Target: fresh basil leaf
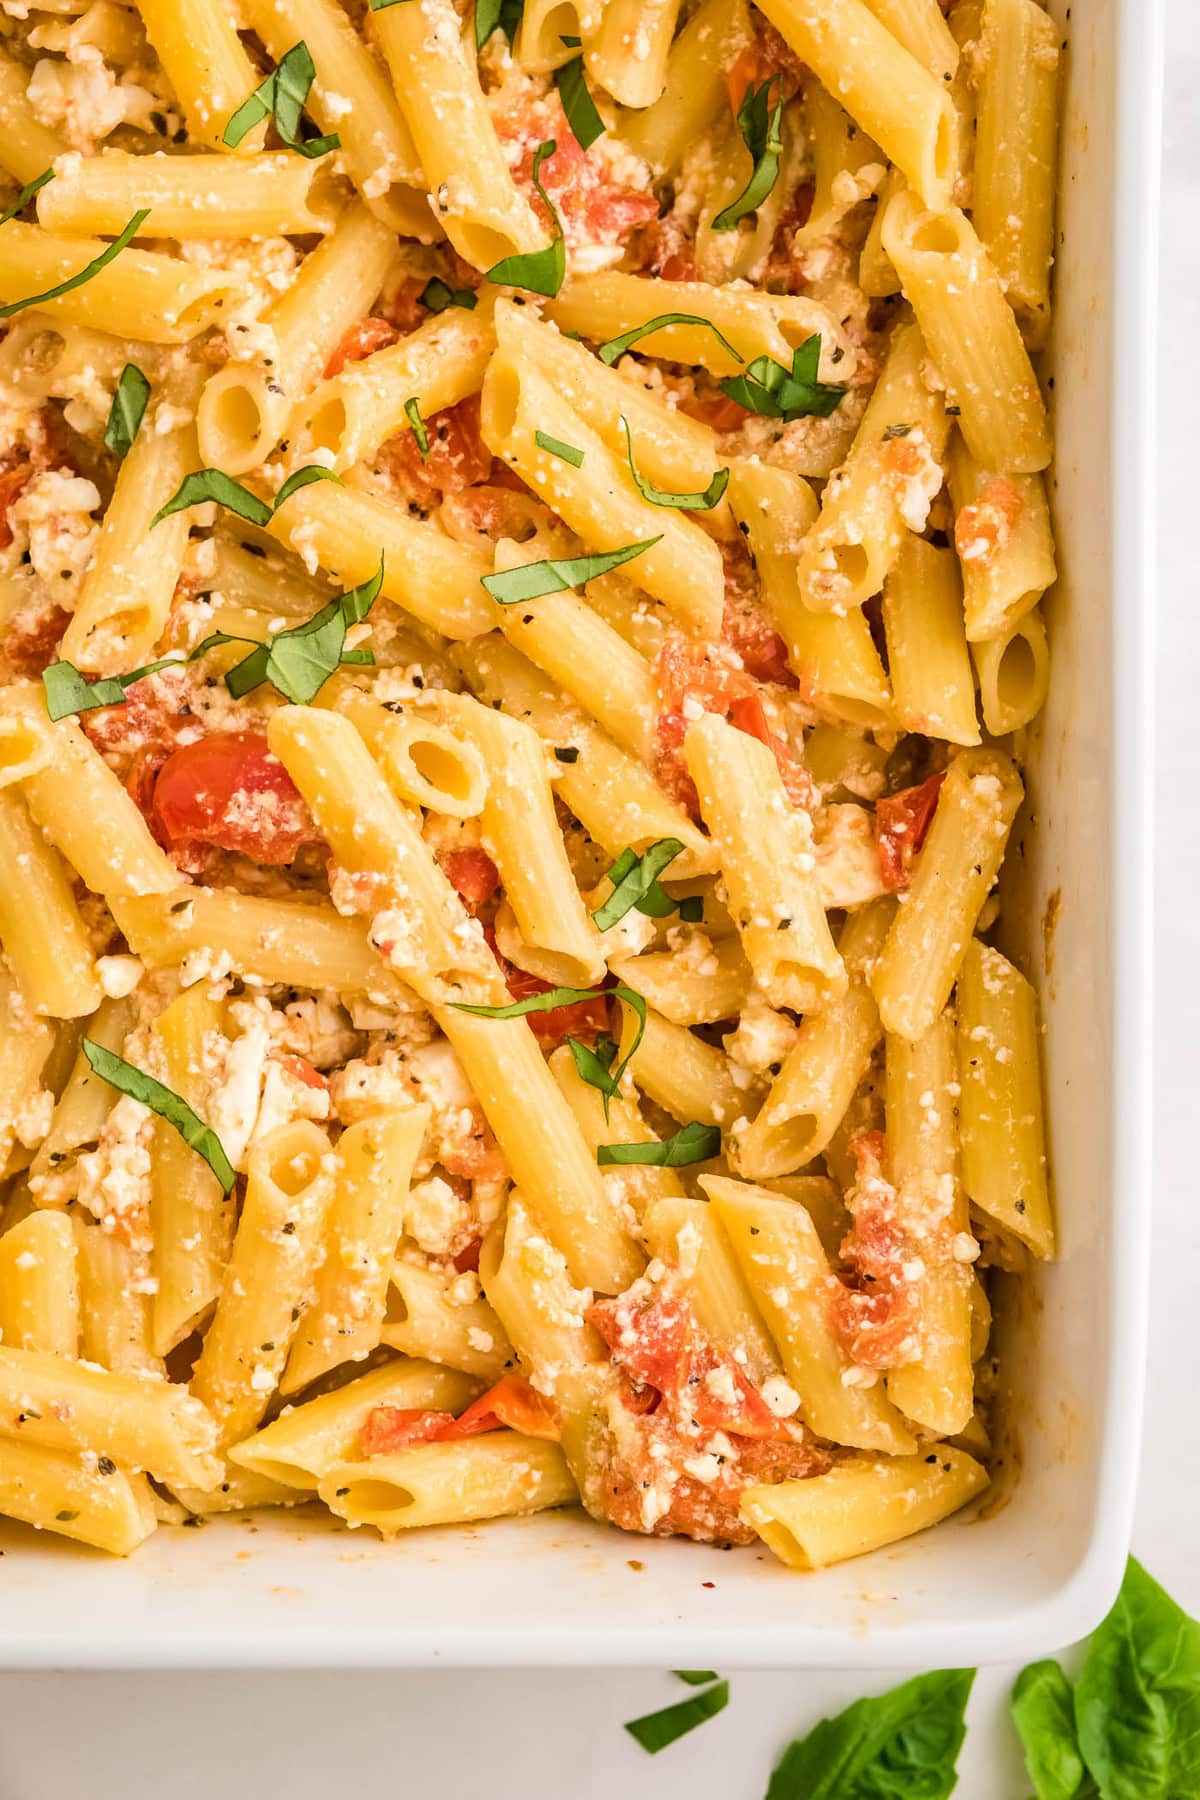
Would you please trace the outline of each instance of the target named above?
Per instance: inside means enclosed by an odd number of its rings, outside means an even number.
[[[510,46],[514,41],[523,16],[524,0],[476,0],[475,13],[475,40],[477,52],[481,50],[497,28],[502,28]]]
[[[623,547],[617,551],[573,559],[550,559],[526,564],[481,578],[481,584],[500,605],[512,605],[569,590],[624,564],[662,540],[660,536]]]
[[[535,442],[538,447],[577,468],[582,466],[584,459],[584,452],[538,429],[535,433]]]
[[[1086,1770],[1076,1735],[1073,1688],[1059,1663],[1051,1659],[1031,1664],[1022,1670],[1012,1690],[1011,1712],[1022,1743],[1026,1769],[1033,1784],[1037,1800],[1096,1800],[1099,1791]]]
[[[271,520],[273,507],[219,469],[205,468],[188,474],[172,497],[150,520],[150,529],[167,517],[192,506],[211,501],[221,505],[254,524],[264,528]]]
[[[215,1132],[205,1124],[184,1100],[163,1084],[110,1050],[84,1037],[82,1047],[93,1071],[118,1091],[139,1101],[176,1130],[186,1143],[205,1160],[227,1194],[234,1187],[236,1174]]]
[[[670,1672],[678,1679],[690,1686],[702,1686],[720,1679],[719,1675],[713,1671],[674,1670]]]
[[[368,0],[368,7],[370,11],[379,11],[386,10],[395,5],[404,3],[404,0]]]
[[[124,365],[112,401],[103,439],[105,446],[112,452],[123,457],[129,450],[142,422],[151,390],[150,381],[137,365],[131,362]]]
[[[413,396],[405,401],[403,410],[410,425],[422,459],[427,459],[429,452],[429,441],[426,426],[421,416],[418,397]]]
[[[117,238],[96,257],[76,273],[45,292],[12,302],[0,308],[0,319],[5,319],[27,308],[39,305],[72,291],[92,279],[113,261],[129,244],[149,215],[150,209],[145,207],[134,214]]]
[[[226,674],[226,687],[233,697],[240,698],[267,680],[293,704],[309,704],[342,662],[363,663],[370,658],[357,650],[345,651],[345,637],[350,626],[364,619],[380,592],[384,571],[382,555],[379,568],[370,580],[331,601],[303,624],[277,633]]]
[[[315,76],[315,68],[307,46],[302,39],[286,53],[275,69],[234,112],[224,129],[222,141],[233,148],[263,119],[273,116],[276,131],[285,145],[308,159],[314,159],[340,147],[341,141],[337,132],[304,140],[300,137],[301,119]]]
[[[670,863],[684,851],[681,840],[669,837],[655,842],[640,856],[628,847],[607,872],[613,891],[592,916],[599,930],[607,931],[634,908],[650,917],[665,917],[676,910],[676,901],[661,888],[658,878]]]
[[[474,310],[478,303],[478,296],[470,289],[453,289],[439,277],[435,276],[429,280],[419,297],[419,303],[435,314],[439,314],[454,305],[467,310]]]
[[[554,139],[541,142],[534,156],[531,177],[534,186],[550,214],[554,235],[550,244],[542,250],[505,257],[486,272],[486,279],[494,283],[514,286],[549,297],[557,295],[562,285],[566,271],[566,254],[561,222],[557,212],[539,178],[542,164],[555,153],[557,147]]]
[[[947,1800],[957,1782],[956,1762],[965,1732],[965,1709],[974,1678],[974,1670],[944,1670],[918,1676],[882,1694],[861,1699],[833,1717],[824,1719],[805,1737],[788,1747],[773,1774],[764,1800],[922,1800]]]
[[[8,222],[24,209],[35,195],[54,178],[55,170],[49,167],[23,187],[9,207],[0,216],[0,226]]]
[[[612,1064],[618,1048],[610,1038],[602,1034],[597,1041],[594,1049],[570,1036],[566,1041],[578,1073],[586,1084],[598,1090],[605,1096],[606,1102],[616,1094],[619,1085],[612,1073]]]
[[[1075,1718],[1082,1757],[1105,1800],[1177,1800],[1200,1794],[1200,1624],[1185,1613],[1131,1556],[1116,1603],[1093,1635],[1075,1690]]]
[[[845,397],[846,388],[823,383],[817,379],[821,342],[819,334],[813,334],[795,349],[791,371],[764,354],[753,360],[740,375],[722,379],[718,384],[722,392],[751,411],[788,422],[806,416],[829,417]]]
[[[168,655],[127,673],[90,681],[71,663],[61,660],[51,664],[43,671],[42,680],[49,719],[54,721],[75,714],[126,702],[128,687],[166,667],[181,667],[222,644],[255,641],[216,631],[198,645],[187,655]]]
[[[650,1754],[656,1754],[723,1710],[729,1701],[729,1682],[722,1680],[700,1693],[666,1708],[625,1723],[624,1729]]]
[[[734,229],[740,220],[757,210],[771,193],[777,181],[782,150],[782,125],[784,104],[783,75],[777,72],[766,79],[758,89],[748,85],[737,115],[738,126],[753,163],[752,175],[742,193],[713,218],[712,230],[722,232]],[[771,109],[771,87],[777,83],[775,104]]]
[[[581,149],[585,151],[605,132],[604,122],[595,105],[586,82],[582,55],[575,57],[555,71],[554,79],[569,126]]]
[[[606,1062],[598,1039],[596,1053],[574,1040],[568,1039],[577,1070],[588,1084],[597,1088],[604,1095],[606,1120],[608,1116],[608,1102],[618,1091],[621,1078],[640,1044],[646,1027],[647,1009],[645,998],[628,987],[619,984],[609,989],[577,989],[561,987],[500,1007],[450,1002],[451,1008],[478,1016],[499,1019],[511,1019],[555,1010],[559,1007],[602,998],[615,998],[628,1004],[638,1018],[638,1027],[626,1057],[614,1068],[610,1059]]]
[[[341,476],[331,469],[319,464],[311,464],[296,470],[282,485],[275,496],[272,509],[274,514],[296,492],[318,481],[328,480],[341,484]]]
[[[627,456],[631,474],[635,484],[645,500],[653,505],[689,511],[709,510],[716,506],[724,494],[730,477],[730,471],[727,467],[715,471],[706,489],[700,492],[678,494],[658,489],[643,476],[636,465],[628,419],[622,414],[620,422],[624,429],[627,447]]]
[[[694,1121],[684,1125],[667,1140],[603,1145],[597,1147],[596,1160],[600,1166],[632,1164],[671,1167],[681,1167],[707,1160],[719,1153],[721,1146],[721,1133],[718,1127]]]
[[[726,352],[740,362],[745,360],[713,322],[700,316],[684,313],[666,313],[655,317],[643,324],[607,341],[598,347],[597,354],[606,365],[611,366],[640,340],[666,327],[673,326],[697,326],[711,331]]]

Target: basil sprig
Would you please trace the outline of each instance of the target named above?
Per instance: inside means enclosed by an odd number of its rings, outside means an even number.
[[[660,886],[659,878],[668,865],[684,851],[681,840],[669,837],[652,843],[640,856],[630,847],[626,848],[606,873],[614,891],[591,915],[599,930],[607,931],[633,908],[652,918],[664,918],[677,909],[677,901]]]
[[[636,464],[629,422],[623,414],[620,421],[625,433],[628,461],[632,478],[639,491],[647,502],[657,506],[688,511],[710,510],[717,505],[724,494],[730,478],[730,469],[726,467],[715,471],[707,487],[702,492],[674,493],[657,488],[642,475]]]
[[[221,141],[233,148],[263,119],[272,116],[277,134],[286,146],[308,159],[314,159],[340,147],[341,140],[337,132],[303,139],[300,134],[302,116],[315,76],[315,67],[306,43],[302,39],[288,50],[275,69],[233,113],[224,130]]]
[[[694,1121],[683,1126],[668,1139],[633,1143],[620,1143],[597,1146],[596,1157],[598,1165],[646,1165],[666,1167],[681,1167],[707,1160],[719,1153],[721,1146],[721,1133],[718,1127]]]
[[[704,1691],[671,1706],[627,1722],[624,1728],[649,1754],[656,1754],[722,1711],[729,1702],[729,1682],[721,1679]],[[678,1672],[683,1680],[691,1682],[690,1674]],[[700,1679],[708,1680],[707,1674]]]
[[[611,1066],[617,1049],[607,1037],[600,1038],[594,1051],[574,1038],[567,1038],[577,1069],[583,1080],[600,1091],[604,1097],[606,1120],[608,1116],[608,1102],[619,1090],[620,1081],[641,1042],[646,1027],[647,1009],[645,998],[623,984],[604,989],[583,989],[560,987],[500,1007],[451,1002],[452,1009],[487,1018],[505,1020],[556,1010],[560,1007],[612,997],[628,1004],[637,1017],[638,1026],[628,1052],[616,1067]]]
[[[467,310],[474,310],[478,303],[478,297],[472,289],[453,289],[441,277],[435,276],[429,280],[419,296],[419,303],[432,313],[439,314],[454,305]]]
[[[514,41],[523,16],[524,0],[476,0],[474,25],[476,50],[480,51],[497,28],[503,29],[510,46]],[[393,4],[396,0],[384,0],[384,4]]]
[[[532,183],[550,214],[554,234],[551,243],[541,250],[505,257],[486,272],[486,279],[494,283],[514,286],[549,297],[557,296],[566,274],[565,242],[560,218],[539,177],[542,164],[556,152],[556,140],[550,139],[541,143],[535,153],[532,168]]]
[[[130,362],[124,365],[115,390],[104,434],[104,445],[112,452],[123,457],[129,450],[142,422],[151,390],[151,383],[137,364]]]
[[[789,422],[805,416],[829,417],[841,402],[847,391],[845,387],[822,383],[818,378],[821,344],[820,334],[812,334],[794,350],[791,371],[764,354],[750,362],[741,374],[719,381],[721,392],[756,414]]]
[[[557,69],[554,78],[568,124],[582,150],[586,151],[605,131],[605,125],[587,86],[582,55],[578,55]]]
[[[539,430],[534,432],[537,447],[577,468],[581,467],[584,461],[584,452],[569,444]]]
[[[481,584],[500,605],[513,605],[571,589],[626,563],[662,540],[660,536],[625,546],[612,552],[571,559],[548,559],[526,564],[481,578]]]
[[[187,1145],[205,1160],[226,1194],[232,1190],[237,1176],[217,1135],[182,1098],[153,1077],[105,1047],[85,1037],[81,1045],[93,1071],[118,1091],[139,1101],[176,1130]]]
[[[753,164],[752,174],[742,193],[713,218],[712,230],[722,232],[734,229],[740,220],[757,210],[771,193],[777,181],[782,150],[782,125],[784,102],[782,74],[776,72],[765,80],[759,88],[748,86],[737,115],[737,123]],[[775,104],[771,107],[771,91],[773,84],[776,88]]]
[[[412,430],[422,461],[429,456],[429,441],[426,426],[421,416],[418,396],[413,396],[405,401],[403,410]]]
[[[607,341],[598,347],[597,353],[601,361],[610,366],[642,339],[662,329],[673,326],[695,326],[711,331],[723,349],[738,362],[745,360],[737,350],[713,322],[701,316],[684,313],[667,313],[656,316],[643,324]]]
[[[150,208],[136,211],[116,239],[80,270],[45,292],[14,301],[0,308],[0,319],[8,318],[23,310],[58,298],[90,281],[114,260],[129,244],[149,215]]]
[[[304,623],[277,633],[228,671],[224,681],[233,698],[240,698],[267,681],[294,704],[310,704],[326,681],[342,663],[369,664],[374,661],[369,649],[344,649],[348,628],[366,617],[379,594],[384,574],[383,555],[375,575],[349,592],[333,599]]]
[[[53,167],[48,167],[23,187],[10,205],[0,216],[0,226],[8,222],[24,209],[38,192],[54,178],[55,172]]]
[[[264,500],[220,469],[207,468],[189,473],[169,501],[155,514],[150,523],[151,529],[162,520],[189,507],[210,501],[219,504],[257,526],[266,527],[281,505],[301,488],[321,480],[340,482],[341,478],[332,470],[314,463],[297,470],[283,483],[272,503]]]

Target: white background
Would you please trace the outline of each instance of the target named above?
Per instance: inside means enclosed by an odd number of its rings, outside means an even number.
[[[741,1674],[726,1713],[657,1758],[647,1758],[620,1729],[623,1720],[682,1694],[668,1674],[330,1674],[0,1676],[0,1800],[261,1800],[265,1792],[302,1800],[370,1793],[464,1800],[486,1788],[491,1800],[696,1800],[760,1800],[773,1760],[791,1737],[886,1678],[800,1674]],[[1196,821],[1195,670],[1200,660],[1200,471],[1193,398],[1200,368],[1200,15],[1192,0],[1169,0],[1164,161],[1162,299],[1157,342],[1127,346],[1122,379],[1157,382],[1159,405],[1157,960],[1157,1113],[1155,1141],[1144,1148],[1154,1165],[1156,1212],[1147,1415],[1134,1550],[1190,1611],[1200,1615],[1200,1414],[1195,1386],[1200,1229],[1194,1168],[1198,1124],[1193,1050],[1200,1007],[1196,896],[1200,888],[1200,826]],[[967,1800],[1020,1800],[1028,1791],[1004,1713],[1013,1671],[986,1671],[976,1685],[958,1792]]]

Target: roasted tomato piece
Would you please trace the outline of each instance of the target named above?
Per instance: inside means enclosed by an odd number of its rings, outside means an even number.
[[[413,430],[407,428],[387,441],[379,453],[380,468],[411,502],[426,511],[434,508],[445,494],[457,493],[485,480],[491,471],[492,457],[480,434],[480,396],[473,395],[430,416],[425,422],[429,453],[423,456]]]
[[[359,361],[396,342],[401,334],[397,326],[384,318],[368,316],[354,323],[342,337],[326,365],[324,375],[326,379],[337,376],[348,363]]]
[[[437,859],[448,879],[470,910],[475,914],[500,888],[500,875],[494,861],[480,846],[468,846],[441,851]]]
[[[304,845],[322,842],[307,806],[284,767],[270,751],[266,737],[256,732],[211,734],[173,751],[165,760],[154,783],[150,819],[169,846],[187,843],[212,844],[271,866],[291,863]]]
[[[939,772],[918,785],[880,799],[876,806],[876,846],[881,879],[888,890],[898,891],[908,886],[913,862],[924,843],[936,809],[944,772]]]

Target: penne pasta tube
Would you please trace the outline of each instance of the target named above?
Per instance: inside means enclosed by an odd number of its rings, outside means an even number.
[[[152,344],[183,344],[221,322],[242,291],[242,279],[229,271],[189,264],[160,252],[127,248],[87,281],[59,297],[39,300],[39,312],[49,320],[88,327],[126,338],[134,322],[140,337]],[[5,227],[5,256],[0,265],[0,303],[24,302],[76,276],[109,247],[101,238],[54,235],[37,226],[14,219]]]
[[[350,719],[378,764],[394,794],[403,802],[451,817],[471,818],[480,816],[488,794],[489,772],[480,748],[426,711],[412,707],[401,712],[352,687],[342,690],[331,702],[335,709]]]
[[[293,1500],[302,1492],[315,1492],[320,1478],[335,1464],[355,1459],[362,1427],[375,1407],[391,1406],[403,1409],[460,1412],[480,1391],[480,1382],[457,1371],[413,1358],[401,1357],[389,1361],[324,1394],[296,1406],[286,1407],[278,1418],[229,1450],[230,1461],[248,1474],[291,1490]]]
[[[659,1197],[648,1207],[644,1223],[644,1236],[650,1253],[676,1269],[702,1329],[729,1349],[757,1386],[783,1376],[778,1356],[713,1203],[680,1195]]]
[[[513,1365],[514,1355],[501,1321],[486,1300],[477,1293],[468,1298],[459,1293],[464,1284],[435,1267],[427,1267],[401,1256],[393,1263],[381,1342],[413,1358],[419,1358],[494,1384]]]
[[[1010,631],[1029,613],[1057,577],[1054,546],[1043,478],[1038,474],[1010,477],[991,476],[976,463],[956,433],[949,454],[948,481],[956,517],[955,538],[963,578],[966,631],[970,643],[993,638]]]
[[[462,1441],[428,1444],[357,1462],[335,1464],[321,1479],[317,1492],[326,1505],[352,1527],[371,1524],[385,1536],[421,1526],[466,1523],[482,1519],[522,1515],[576,1502],[578,1493],[559,1446],[510,1431],[498,1431]]]
[[[954,553],[908,533],[884,584],[882,610],[887,643],[889,674],[897,723],[906,730],[966,746],[980,743],[971,660],[965,633],[961,583]],[[985,701],[984,714],[989,730],[995,732]]]
[[[212,1486],[221,1474],[213,1419],[200,1399],[181,1386],[146,1375],[114,1373],[62,1357],[0,1345],[0,1442],[14,1439],[56,1450],[104,1452],[129,1469],[146,1471],[168,1484],[176,1479],[199,1487]]]
[[[754,980],[771,1004],[808,1012],[821,1010],[846,991],[846,973],[830,933],[815,879],[811,821],[807,813],[790,802],[771,749],[709,712],[689,726],[684,745],[688,768],[697,787],[702,814],[716,842],[733,915]]]
[[[46,1019],[31,1015],[19,985],[6,968],[0,967],[0,1171],[5,1171],[19,1145],[22,1151],[35,1148],[45,1135],[46,1127],[43,1075],[55,1041],[55,1027]]]
[[[951,82],[959,64],[959,47],[937,0],[866,0],[867,6],[901,44],[940,82]]]
[[[676,36],[668,52],[663,93],[648,107],[621,115],[620,135],[659,172],[670,173],[680,164],[689,148],[706,136],[722,117],[729,103],[724,76],[754,39],[746,0],[703,0]]]
[[[0,1237],[0,1341],[6,1346],[62,1357],[75,1357],[79,1351],[80,1293],[73,1226],[65,1212],[38,1210]]]
[[[180,102],[193,136],[216,151],[232,152],[222,136],[231,117],[258,85],[259,77],[236,31],[233,15],[217,0],[137,0],[137,8],[147,35]],[[245,155],[261,148],[266,130],[261,123],[249,131],[232,153]]]
[[[981,1492],[989,1482],[985,1468],[963,1451],[942,1444],[933,1452],[873,1459],[852,1458],[811,1479],[745,1488],[740,1505],[741,1516],[787,1566],[802,1570],[819,1569],[887,1546],[943,1520]]]
[[[0,1514],[117,1555],[129,1555],[156,1529],[156,1519],[148,1488],[110,1464],[111,1472],[103,1473],[95,1456],[0,1438]]]
[[[594,36],[602,14],[601,0],[525,0],[513,54],[520,68],[531,73],[545,73],[553,70],[572,58],[582,42]]]
[[[317,1269],[312,1300],[299,1320],[280,1387],[282,1393],[292,1394],[339,1364],[363,1360],[381,1341],[394,1253],[401,1232],[412,1169],[430,1118],[430,1108],[421,1105],[379,1113],[350,1125],[338,1139],[334,1195],[326,1216],[324,1256]]]
[[[657,1135],[646,1123],[635,1098],[624,1092],[605,1097],[581,1077],[568,1046],[562,1045],[549,1057],[549,1066],[593,1154],[604,1144],[643,1143],[657,1139]],[[674,1171],[662,1165],[630,1164],[607,1166],[602,1173],[605,1187],[640,1220],[648,1204],[655,1196],[683,1194],[682,1184]]]
[[[35,826],[23,799],[14,791],[0,789],[0,943],[26,1003],[35,1013],[57,1018],[75,1018],[93,1013],[103,997],[87,932],[62,861]]]
[[[325,233],[333,229],[342,192],[326,163],[298,157],[290,151],[266,152],[217,164],[207,154],[139,155],[116,149],[103,149],[97,155],[76,161],[70,158],[37,198],[38,223],[48,231],[72,235],[97,234],[118,235],[136,210],[149,209],[137,235],[142,238],[200,238]]]
[[[1027,474],[1046,468],[1051,452],[1044,400],[999,276],[971,223],[958,209],[924,210],[914,195],[906,190],[892,198],[882,228],[882,243],[899,274],[930,353],[946,385],[948,399],[959,408],[959,427],[972,454],[986,467],[1003,474]]]
[[[187,1516],[177,1523],[235,1512],[302,1503],[303,1497],[290,1488],[248,1471],[230,1467],[227,1463],[221,1481],[210,1490],[199,1490],[176,1483],[171,1490]]]
[[[837,1183],[830,1177],[808,1174],[800,1174],[775,1178],[764,1185],[772,1191],[797,1202],[805,1208],[831,1264],[841,1261],[841,1244],[853,1224]]]
[[[672,1023],[689,1027],[737,1017],[754,986],[752,972],[737,937],[731,937],[710,945],[699,960],[689,946],[680,951],[652,951],[636,955],[610,955],[609,966],[621,982],[643,995],[656,1012]]]
[[[151,1296],[146,1293],[142,1259],[130,1247],[98,1224],[85,1224],[78,1216],[75,1221],[78,1271],[82,1298],[81,1313],[80,1354],[86,1362],[98,1364],[116,1374],[163,1374],[162,1364],[151,1348]]]
[[[991,736],[998,737],[1023,729],[1037,716],[1045,702],[1050,681],[1050,659],[1045,626],[1040,607],[1036,607],[1004,634],[972,644],[971,652],[979,682],[981,708],[985,725]]]
[[[599,29],[584,49],[588,72],[618,103],[631,108],[647,108],[662,95],[666,84],[669,54],[681,0],[606,0]]]
[[[732,1063],[722,1050],[648,1009],[645,1028],[636,1050],[633,1046],[639,1022],[632,1008],[623,1002],[620,1051],[638,1088],[683,1125],[694,1121],[728,1128],[746,1109],[748,1079],[745,1071]]]
[[[912,882],[869,978],[886,1030],[914,1041],[928,1031],[946,1003],[982,907],[998,871],[1010,830],[1023,796],[1023,785],[1013,762],[993,749],[965,750],[952,761],[942,785],[933,822],[913,872]]]
[[[0,166],[22,184],[32,181],[65,153],[67,147],[62,137],[39,119],[27,92],[29,69],[0,49]]]

